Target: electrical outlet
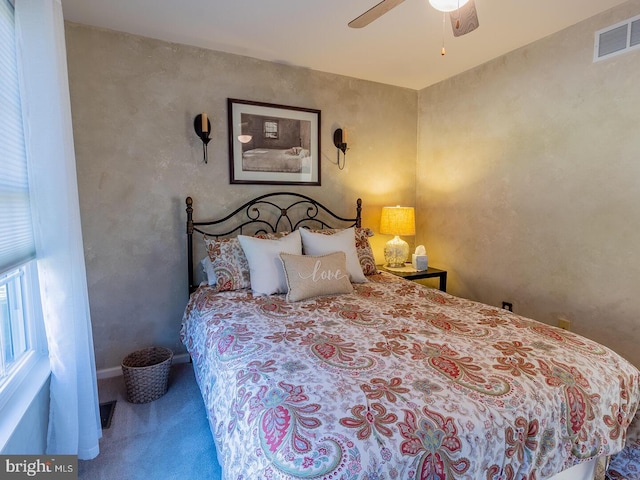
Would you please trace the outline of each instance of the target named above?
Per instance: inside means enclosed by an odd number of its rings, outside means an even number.
[[[558,317],[558,327],[564,330],[570,331],[571,323],[572,322],[568,319],[563,317]]]
[[[504,301],[502,303],[502,308],[511,311],[513,311],[513,307],[512,303]]]

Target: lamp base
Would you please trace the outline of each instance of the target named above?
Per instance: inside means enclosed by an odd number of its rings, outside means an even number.
[[[393,239],[387,242],[384,248],[384,255],[387,267],[396,268],[404,267],[409,255],[409,244],[396,235]]]

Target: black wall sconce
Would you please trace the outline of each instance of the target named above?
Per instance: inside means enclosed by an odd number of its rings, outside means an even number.
[[[194,120],[194,128],[197,135],[199,136],[203,143],[204,162],[208,164],[208,159],[207,146],[210,141],[210,137],[211,125],[205,112],[196,116]]]
[[[333,141],[338,151],[337,165],[341,171],[344,168],[346,160],[346,152],[348,148],[347,141],[347,133],[346,129],[339,128],[334,131]],[[340,150],[343,154],[343,163],[340,162]]]

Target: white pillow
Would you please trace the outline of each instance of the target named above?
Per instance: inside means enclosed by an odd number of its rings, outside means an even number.
[[[367,281],[363,273],[360,263],[356,248],[355,239],[355,231],[353,227],[338,232],[331,235],[311,232],[303,228],[299,230],[301,235],[304,254],[317,256],[324,255],[338,251],[343,251],[346,255],[346,263],[351,282],[356,283],[363,283]]]
[[[280,252],[300,255],[302,251],[300,234],[297,230],[288,235],[276,240],[264,239],[241,235],[237,237],[244,252],[249,265],[251,289],[255,295],[268,295],[287,292],[287,283],[282,263],[279,256]]]

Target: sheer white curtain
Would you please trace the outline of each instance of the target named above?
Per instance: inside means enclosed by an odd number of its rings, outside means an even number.
[[[62,8],[60,0],[15,0],[15,7],[19,62],[22,67],[22,83],[24,87],[24,119],[31,192],[34,209],[34,231],[43,307],[52,372],[47,453],[52,454],[78,454],[80,459],[91,459],[99,453],[98,441],[101,435],[95,366],[80,217],[70,105]]]

